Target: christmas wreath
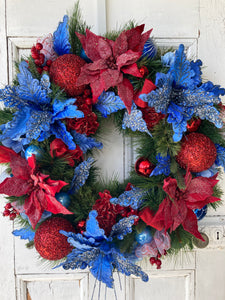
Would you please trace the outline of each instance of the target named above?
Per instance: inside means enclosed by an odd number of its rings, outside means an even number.
[[[205,216],[208,205],[215,208],[220,201],[221,193],[217,177],[220,167],[225,167],[225,142],[223,138],[223,107],[220,96],[225,94],[225,90],[209,81],[202,83],[201,60],[190,61],[186,58],[184,46],[180,45],[176,51],[157,49],[150,30],[143,33],[144,25],[137,26],[131,22],[118,32],[109,32],[102,36],[95,35],[81,18],[78,3],[71,17],[65,16],[55,32],[39,39],[31,49],[31,55],[16,64],[17,76],[13,83],[0,91],[0,99],[6,107],[0,111],[1,130],[0,163],[7,164],[0,185],[0,193],[6,195],[7,202],[3,215],[17,221],[22,228],[13,231],[14,235],[28,240],[27,247],[34,246],[42,258],[56,262],[66,270],[89,267],[92,274],[109,287],[113,287],[113,270],[116,269],[126,275],[136,275],[147,281],[148,277],[135,262],[146,256],[150,258],[150,263],[161,269],[161,256],[186,248],[192,249],[194,239],[204,240],[198,229],[198,220]],[[118,129],[135,140],[138,157],[129,177],[123,184],[113,179],[108,182],[100,181],[93,156],[94,149],[101,149],[104,143],[100,137],[108,118],[113,119]]]

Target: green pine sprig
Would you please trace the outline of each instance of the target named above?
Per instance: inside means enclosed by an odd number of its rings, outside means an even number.
[[[71,45],[71,49],[72,53],[78,55],[78,56],[81,54],[82,46],[80,41],[76,34],[76,32],[81,34],[85,34],[86,33],[86,29],[90,29],[90,28],[82,18],[82,16],[79,5],[79,1],[77,1],[74,6],[72,13],[69,18],[69,41]]]

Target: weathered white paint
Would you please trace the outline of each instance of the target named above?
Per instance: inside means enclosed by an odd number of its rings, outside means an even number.
[[[12,222],[2,216],[1,212],[0,214],[0,269],[0,278],[1,276],[0,285],[0,299],[4,300],[11,299],[15,300],[15,285],[14,262],[14,246],[13,239],[11,233],[13,226]],[[0,0],[0,88],[4,87],[8,82],[8,63],[7,56],[6,21],[5,14],[6,16],[6,8],[4,0]],[[5,200],[1,195],[0,200],[0,212],[4,211]],[[0,167],[0,172],[2,172],[4,168]]]
[[[176,47],[181,43],[185,44],[188,56],[193,58],[200,57],[205,64],[204,77],[225,86],[225,80],[223,73],[225,62],[225,45],[224,22],[225,4],[223,0],[174,0],[170,1],[164,0],[155,1],[151,0],[130,1],[106,0],[79,0],[84,18],[92,27],[94,33],[103,33],[107,29],[117,28],[133,17],[139,23],[146,22],[146,28],[154,28],[153,35],[160,46],[172,46]],[[209,300],[213,299],[221,300],[225,298],[224,276],[225,260],[225,205],[215,212],[211,210],[208,216],[199,223],[201,230],[209,236],[209,244],[206,249],[198,250],[188,254],[182,252],[174,259],[168,257],[163,262],[162,270],[157,270],[149,264],[148,260],[141,261],[141,266],[146,270],[150,277],[149,283],[142,283],[139,278],[119,276],[122,286],[121,292],[118,275],[114,273],[117,296],[119,300],[153,299],[158,300]],[[39,299],[52,299],[57,300],[66,299],[90,299],[96,281],[88,272],[66,272],[62,269],[51,270],[48,265],[42,265],[37,259],[37,253],[33,250],[26,249],[24,241],[15,238],[15,246],[11,235],[12,223],[0,216],[1,221],[0,242],[0,277],[0,300],[15,300],[14,275],[16,275],[17,293],[17,299],[26,300],[28,291],[32,300]],[[11,83],[14,71],[13,61],[22,55],[27,54],[37,37],[54,31],[59,20],[62,20],[63,15],[73,7],[74,0],[55,1],[51,0],[24,0],[16,1],[0,0],[0,83],[7,83],[8,76]],[[104,178],[111,171],[122,179],[127,176],[130,164],[135,162],[135,154],[130,150],[131,140],[125,139],[115,133],[110,122],[107,133],[104,139],[106,140],[105,149],[99,160],[99,165],[104,166]],[[107,299],[114,299],[114,291],[107,290]],[[99,286],[97,282],[94,299],[98,299],[98,292]],[[100,298],[104,300],[104,287]]]
[[[116,27],[118,28],[123,24],[132,19],[138,22],[139,24],[144,23],[146,24],[146,29],[153,28],[152,34],[156,37],[175,38],[198,38],[199,14],[199,3],[195,0],[185,0],[179,1],[173,0],[169,1],[161,0],[156,1],[150,0],[128,1],[130,0],[106,0],[107,6],[107,29],[110,30]]]

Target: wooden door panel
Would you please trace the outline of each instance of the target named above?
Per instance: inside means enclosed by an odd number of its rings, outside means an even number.
[[[146,24],[146,29],[154,27],[153,36],[160,47],[177,47],[181,42],[185,45],[189,57],[202,59],[206,67],[203,71],[204,77],[225,86],[224,68],[225,64],[225,39],[224,24],[225,4],[223,0],[182,0],[161,0],[157,1],[149,0],[80,0],[80,5],[85,19],[95,33],[102,33],[120,26],[130,19]],[[225,205],[216,211],[209,210],[208,216],[199,223],[202,232],[206,233],[210,239],[207,249],[197,250],[190,254],[181,253],[173,262],[169,257],[164,260],[162,270],[157,271],[149,265],[147,259],[141,264],[148,273],[151,280],[147,283],[143,283],[140,279],[133,277],[126,278],[115,274],[116,292],[118,300],[166,299],[175,300],[223,300],[225,296],[224,280],[225,256]],[[5,279],[0,281],[0,300],[15,300],[15,292],[14,271],[17,285],[17,300],[52,299],[56,300],[79,299],[90,299],[95,286],[95,294],[94,299],[98,299],[99,284],[95,280],[88,272],[70,272],[66,274],[63,269],[51,270],[51,268],[41,264],[37,259],[38,255],[35,251],[26,249],[24,241],[14,238],[9,234],[12,230],[12,223],[0,216],[1,220],[0,249],[1,262],[0,275]],[[49,0],[24,0],[18,1],[0,0],[0,82],[1,86],[12,81],[14,74],[14,61],[23,55],[29,54],[29,50],[35,42],[37,37],[54,31],[58,23],[66,12],[72,9],[75,0]],[[108,123],[105,148],[101,155],[96,156],[98,160],[98,165],[103,168],[102,173],[104,177],[109,177],[111,173],[118,174],[118,178],[122,180],[127,176],[131,163],[135,162],[135,151],[131,150],[132,140],[126,139],[115,133],[111,123]],[[115,295],[113,290],[107,289],[107,299],[114,299]],[[104,300],[105,294],[103,283],[100,287],[102,291],[100,299]],[[224,179],[220,186],[225,186]],[[122,287],[120,291],[120,280]]]

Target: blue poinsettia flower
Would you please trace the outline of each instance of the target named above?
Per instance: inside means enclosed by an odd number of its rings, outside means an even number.
[[[213,106],[221,102],[219,95],[224,95],[225,90],[217,86],[215,86],[210,82],[201,85],[201,63],[200,59],[195,62],[187,60],[184,51],[184,46],[181,44],[176,52],[174,61],[170,66],[170,68],[167,74],[159,73],[156,74],[156,83],[157,89],[148,94],[144,94],[140,96],[141,99],[147,102],[150,107],[154,107],[157,113],[161,112],[168,115],[167,121],[173,124],[174,133],[174,141],[179,141],[186,130],[187,121],[190,120],[193,115],[197,116],[201,119],[206,119],[216,125],[216,127],[221,128],[223,124],[219,111]]]
[[[150,176],[155,176],[163,174],[167,176],[169,176],[170,172],[170,157],[168,153],[167,156],[163,156],[159,153],[160,154],[157,154],[156,158],[158,162],[158,163],[154,169],[151,173]]]
[[[100,228],[97,219],[96,221],[97,214],[96,210],[89,213],[89,218],[86,223],[86,230],[83,235],[70,232],[61,231],[59,232],[68,237],[68,241],[74,248],[70,254],[67,257],[66,261],[60,264],[65,270],[79,268],[84,269],[89,266],[91,272],[95,278],[104,283],[109,287],[113,289],[113,270],[115,266],[118,270],[118,271],[128,276],[132,274],[141,277],[143,281],[148,281],[148,276],[142,271],[140,267],[134,264],[121,253],[119,249],[115,245],[112,240],[114,237],[124,235],[130,232],[136,216],[132,216],[121,220],[119,225],[115,224],[112,230],[110,237],[106,237],[104,230]]]
[[[0,91],[0,100],[4,102],[5,106],[16,109],[13,120],[7,123],[2,126],[2,134],[0,137],[0,142],[9,139],[17,141],[18,139],[22,138],[22,145],[28,144],[33,140],[43,141],[52,135],[54,135],[59,138],[72,150],[76,148],[72,135],[67,130],[65,124],[61,120],[68,118],[79,118],[83,117],[83,112],[79,111],[75,105],[73,105],[76,99],[69,99],[61,101],[55,98],[53,102],[48,93],[49,89],[48,78],[42,78],[40,82],[36,79],[33,78],[28,68],[28,64],[24,60],[19,67],[20,73],[17,75],[19,84],[18,86],[8,86],[4,89]]]

